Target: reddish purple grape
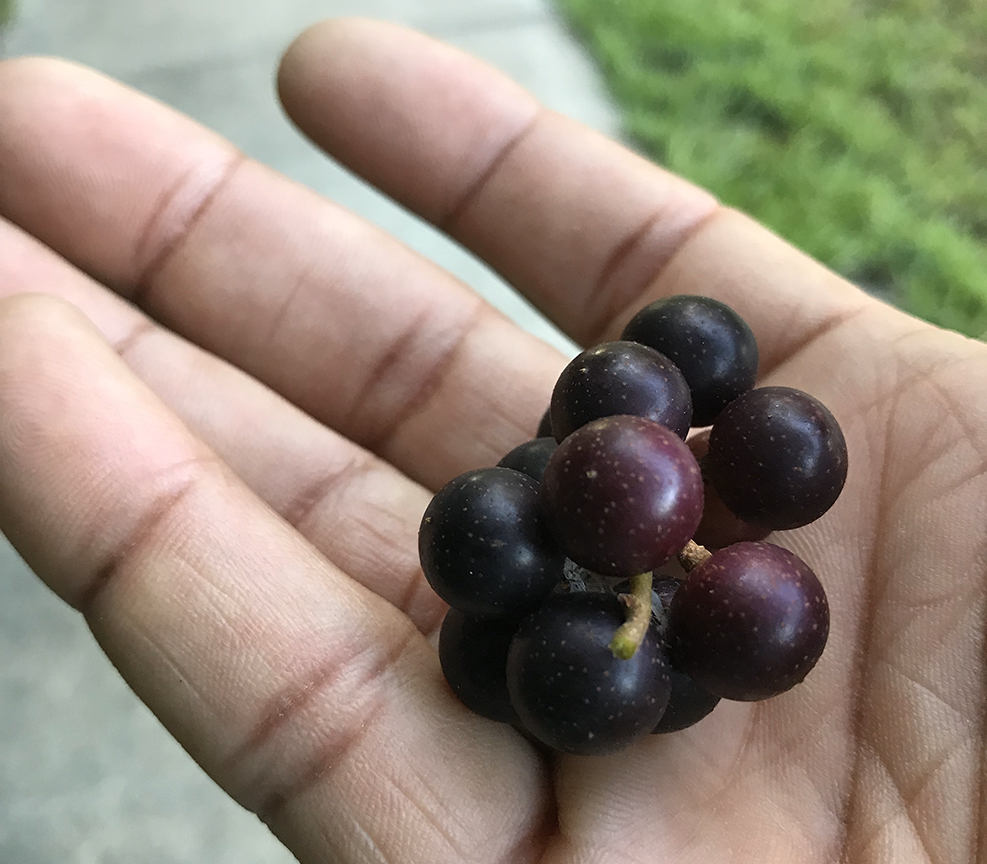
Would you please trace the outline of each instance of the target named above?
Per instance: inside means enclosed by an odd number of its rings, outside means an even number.
[[[761,540],[771,535],[771,529],[743,521],[728,508],[712,485],[707,483],[704,487],[704,507],[703,516],[693,538],[696,542],[711,551],[740,542]]]
[[[633,342],[620,341],[603,344],[585,351],[572,360],[558,378],[551,400],[551,424],[556,440],[561,442],[575,430],[596,419],[617,415],[635,415],[660,423],[683,439],[688,432],[692,413],[692,404],[688,386],[679,369],[663,355],[651,348]]]
[[[704,506],[702,518],[693,538],[695,542],[711,550],[719,549],[737,542],[761,540],[767,537],[771,532],[770,528],[750,524],[737,517],[726,505],[714,487],[704,476]],[[708,448],[709,430],[704,431],[690,438],[687,443],[702,468]]]
[[[829,631],[829,609],[825,592],[812,570],[792,552],[767,542],[741,542],[718,551],[691,571],[672,601],[669,624],[669,649],[674,667],[688,674],[698,685],[723,698],[744,701],[760,700],[782,693],[802,681],[821,656]]]
[[[693,407],[692,426],[709,426],[727,404],[754,385],[758,366],[758,351],[756,341],[748,325],[728,306],[711,298],[691,295],[677,295],[656,301],[638,312],[627,325],[620,338],[650,346],[668,357],[681,371],[691,391]]]
[[[702,513],[702,480],[697,462],[684,442],[660,424],[639,417],[617,416],[593,421],[565,438],[549,461],[542,483],[542,498],[550,527],[566,555],[577,564],[601,575],[624,577],[651,571],[678,553],[692,537]]]
[[[792,529],[810,523],[826,512],[838,498],[847,477],[847,451],[844,436],[835,418],[821,402],[802,391],[786,387],[765,387],[749,391],[736,399],[718,417],[711,430],[708,451],[703,464],[707,476],[729,509],[743,521],[774,530]]]
[[[458,698],[474,712],[489,719],[509,723],[518,723],[518,717],[511,704],[506,683],[506,666],[508,650],[519,623],[517,619],[482,619],[472,618],[455,609],[449,608],[440,630],[438,653],[443,674]]]
[[[506,454],[498,463],[498,467],[504,467],[519,471],[540,482],[548,462],[558,445],[553,437],[540,437],[523,443]]]
[[[655,629],[650,627],[641,646],[628,661],[616,658],[608,645],[624,619],[624,608],[615,596],[590,592],[554,595],[522,622],[509,650],[507,665],[507,681],[511,700],[525,728],[546,745],[566,753],[593,755],[616,751],[651,732],[660,719],[668,699],[669,689],[668,667]]]
[[[419,533],[419,555],[424,574],[435,592],[450,605],[471,616],[489,618],[523,614],[538,605],[562,578],[564,558],[544,522],[539,501],[539,484],[525,474],[507,468],[495,467],[465,473],[451,481],[436,494],[426,509]]]

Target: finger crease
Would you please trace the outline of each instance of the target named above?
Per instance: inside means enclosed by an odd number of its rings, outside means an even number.
[[[386,651],[380,653],[377,661],[356,686],[356,690],[369,690],[371,695],[356,716],[330,733],[327,742],[312,753],[294,779],[267,791],[254,811],[269,826],[287,806],[333,772],[372,730],[388,705],[382,681],[421,634],[409,625],[400,639],[395,640]],[[341,678],[345,669],[367,651],[376,649],[375,645],[343,658],[331,657],[309,679],[278,694],[272,702],[271,707],[246,741],[230,758],[229,763],[234,768],[256,752],[277,733],[285,729],[316,696]],[[356,700],[349,698],[350,705]]]
[[[214,176],[200,189],[192,190],[202,178],[202,169],[191,168],[179,177],[172,186],[163,192],[156,203],[135,245],[136,276],[129,298],[136,306],[143,307],[146,303],[155,278],[184,244],[222,190],[226,187],[247,158],[242,153],[236,152],[214,171]]]
[[[546,771],[541,780],[544,791],[541,799],[544,803],[540,813],[536,814],[530,826],[500,860],[497,864],[533,864],[544,860],[552,838],[558,835],[560,831],[559,815],[555,791],[549,775]]]
[[[421,566],[416,566],[409,577],[405,588],[399,600],[399,609],[408,615],[416,596],[423,591],[432,596],[433,592],[425,578]],[[439,604],[427,618],[418,621],[421,632],[428,634],[432,633],[442,622],[447,608],[444,604]]]
[[[391,421],[370,439],[368,446],[377,453],[386,453],[391,443],[397,436],[402,428],[414,417],[424,412],[430,402],[455,364],[456,358],[489,309],[485,301],[477,299],[472,311],[460,325],[459,330],[421,378],[419,383],[410,396],[398,410],[393,413]],[[420,327],[416,327],[401,340],[402,347],[416,338]]]
[[[348,753],[352,753],[374,727],[384,708],[383,704],[375,700],[360,714],[360,722],[348,726],[345,732],[334,735],[331,744],[317,752],[310,766],[292,783],[268,794],[256,810],[256,816],[270,827],[282,812],[325,777],[330,776],[335,767],[343,761]]]
[[[373,471],[375,460],[369,453],[355,457],[339,470],[325,473],[304,487],[283,510],[282,515],[285,520],[299,531],[312,515],[328,498],[360,477]]]
[[[808,350],[811,346],[845,325],[849,324],[865,313],[876,307],[871,298],[866,298],[865,302],[841,313],[829,315],[815,327],[806,332],[797,342],[788,346],[784,352],[769,365],[763,366],[759,371],[759,377],[764,377],[777,369],[794,356]]]
[[[446,233],[452,233],[455,225],[478,198],[500,168],[508,158],[532,133],[548,110],[539,105],[530,119],[502,145],[480,173],[468,185],[464,191],[441,218],[437,219],[435,223],[438,229]]]
[[[653,212],[615,246],[601,269],[589,298],[589,304],[593,305],[597,298],[610,299],[608,310],[601,315],[592,313],[585,316],[585,320],[601,322],[584,342],[589,345],[595,345],[606,340],[615,323],[631,309],[636,309],[651,286],[655,284],[679,253],[722,209],[720,205],[714,203],[713,207],[682,232],[671,246],[662,245],[660,255],[648,251],[645,241],[653,229],[667,213],[667,207],[663,206]],[[638,284],[627,286],[619,291],[611,284],[616,273],[634,257],[649,254],[656,257],[647,274]]]
[[[136,345],[144,341],[144,339],[158,330],[158,326],[153,322],[143,317],[125,337],[117,341],[113,346],[114,351],[125,361]]]
[[[75,607],[87,618],[106,588],[127,566],[130,561],[150,544],[160,528],[183,502],[203,478],[202,467],[204,460],[201,456],[176,464],[167,473],[179,475],[178,485],[157,496],[147,508],[136,526],[116,548],[103,565],[99,567],[79,595]]]
[[[465,862],[471,857],[469,852],[455,835],[451,827],[445,824],[445,820],[449,819],[451,814],[445,813],[441,815],[425,802],[421,800],[421,796],[416,794],[403,783],[399,775],[387,777],[388,781],[400,796],[415,808],[455,855],[457,860]],[[469,836],[467,826],[459,826],[467,829],[463,832]],[[425,783],[423,778],[420,782]]]

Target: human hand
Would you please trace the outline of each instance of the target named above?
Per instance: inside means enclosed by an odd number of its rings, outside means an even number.
[[[471,715],[447,690],[428,640],[444,610],[421,579],[414,538],[431,490],[465,469],[490,464],[533,432],[564,358],[504,319],[450,277],[360,220],[238,155],[229,145],[167,109],[81,68],[44,60],[0,64],[0,294],[0,398],[0,526],[43,580],[82,613],[120,672],[203,767],[240,803],[258,813],[301,861],[495,862],[970,861],[982,859],[984,777],[987,347],[916,321],[862,294],[752,222],[610,142],[542,109],[501,75],[452,50],[393,26],[348,20],[316,26],[291,47],[279,79],[288,113],[325,150],[476,252],[581,343],[613,338],[636,308],[665,293],[702,293],[727,301],[752,325],[762,352],[762,382],[797,386],[822,399],[843,424],[851,467],[843,497],[819,522],[776,538],[810,562],[828,589],[832,612],[831,641],[818,666],[798,689],[761,704],[723,703],[697,727],[602,758],[545,757],[512,730]]]

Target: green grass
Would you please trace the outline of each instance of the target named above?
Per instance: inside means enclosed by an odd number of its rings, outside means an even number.
[[[627,135],[646,155],[713,191],[726,203],[741,208],[849,278],[891,290],[903,307],[929,320],[974,336],[987,335],[987,4],[979,0],[831,0],[818,4],[779,0],[557,0],[572,25],[598,59],[615,99],[623,110]]]

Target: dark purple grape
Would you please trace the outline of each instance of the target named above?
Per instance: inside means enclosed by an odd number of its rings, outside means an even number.
[[[545,411],[540,421],[535,438],[554,437],[551,422],[551,409],[549,406]]]
[[[419,555],[425,576],[438,595],[452,606],[473,617],[488,618],[519,615],[537,606],[562,578],[564,558],[544,522],[539,503],[539,484],[528,476],[508,468],[494,467],[468,472],[452,480],[435,495],[426,509],[419,533]]]
[[[671,690],[668,705],[660,721],[653,730],[653,734],[661,734],[681,730],[693,725],[709,714],[721,699],[701,687],[689,676],[672,665],[670,669]],[[668,615],[672,601],[683,581],[675,578],[655,579],[653,590],[659,603],[655,604],[656,625],[663,638],[667,638],[668,624]]]
[[[682,730],[696,724],[710,714],[719,702],[720,698],[701,687],[688,675],[671,667],[670,672],[670,694],[667,707],[659,722],[652,730],[652,734],[664,734]]]
[[[711,298],[691,295],[677,295],[654,302],[638,312],[624,329],[621,338],[649,346],[665,355],[680,369],[691,391],[693,410],[691,426],[708,426],[727,404],[754,385],[758,366],[758,351],[755,339],[748,325],[728,306]]]
[[[596,419],[617,415],[634,415],[660,423],[684,439],[689,429],[693,409],[688,385],[677,367],[663,355],[648,347],[631,341],[604,343],[585,351],[572,360],[557,380],[551,400],[551,423],[556,440],[561,442],[575,430]]]
[[[508,650],[519,623],[518,619],[476,619],[450,608],[441,625],[438,653],[442,670],[455,695],[472,711],[489,719],[510,723],[520,722],[509,698],[506,681],[506,666]]]
[[[829,610],[826,595],[817,577],[805,563],[790,551],[766,542],[743,542],[720,550],[690,572],[672,601],[669,625],[669,651],[674,667],[691,676],[698,685],[723,698],[744,701],[764,699],[782,693],[803,680],[822,654],[829,630]]]
[[[601,593],[577,593],[553,596],[521,623],[508,654],[507,679],[511,700],[526,729],[545,744],[563,752],[584,755],[611,753],[650,733],[660,719],[668,699],[669,686],[668,668],[658,639],[650,627],[639,650],[628,660],[617,659],[609,648],[610,640],[624,620],[623,607],[616,597]]]
[[[513,449],[498,462],[498,466],[512,469],[523,473],[540,482],[548,462],[558,445],[553,437],[540,437],[526,442]]]
[[[691,538],[702,515],[702,481],[698,465],[684,441],[659,424],[639,417],[619,416],[593,421],[566,438],[549,461],[542,483],[542,497],[549,524],[565,554],[577,564],[601,575],[627,577],[655,569],[680,551]]]
[[[812,522],[826,512],[838,498],[847,477],[847,453],[845,439],[835,418],[817,399],[799,390],[786,387],[765,387],[749,391],[736,399],[718,417],[711,430],[708,451],[703,464],[705,473],[729,509],[743,521],[774,530],[792,529]]]

